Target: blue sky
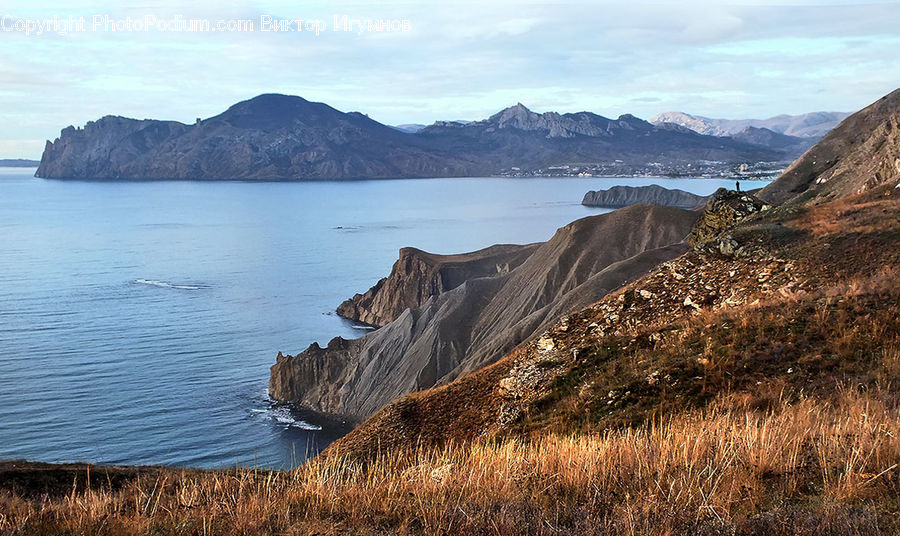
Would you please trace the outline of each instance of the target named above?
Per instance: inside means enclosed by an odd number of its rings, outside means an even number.
[[[79,125],[107,114],[185,121],[216,115],[234,103],[267,91],[294,94],[348,111],[361,111],[384,123],[429,123],[437,119],[480,119],[519,101],[537,111],[591,111],[608,116],[630,113],[646,118],[663,111],[681,111],[714,117],[745,118],[814,111],[854,111],[900,86],[900,2],[746,2],[731,4],[692,1],[618,2],[407,1],[387,2],[181,2],[153,0],[132,4],[108,1],[44,2],[5,0],[0,8],[8,31],[0,33],[0,157],[39,157],[45,141],[70,124]],[[254,21],[254,32],[92,31],[93,16],[142,20],[146,17]],[[13,26],[16,21],[53,18],[86,16],[89,31],[27,35]],[[408,20],[410,31],[359,34],[332,30],[335,15],[361,19]],[[324,21],[329,27],[318,36],[310,32],[263,32],[259,17]]]

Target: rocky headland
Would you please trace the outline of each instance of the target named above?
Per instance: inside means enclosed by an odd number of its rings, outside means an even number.
[[[591,303],[662,262],[682,254],[688,247],[683,241],[700,214],[677,208],[641,205],[579,220],[558,230],[548,242],[531,246],[500,246],[461,256],[432,256],[416,250],[404,250],[389,279],[353,302],[357,313],[364,304],[365,318],[377,321],[390,318],[407,302],[421,306],[404,309],[395,319],[362,338],[351,340],[335,338],[324,349],[316,343],[297,355],[280,355],[271,370],[270,395],[278,400],[289,401],[319,411],[365,418],[398,396],[445,383],[491,363],[558,320],[562,315]],[[401,290],[395,299],[383,291],[389,286]],[[446,279],[448,289],[435,294]],[[507,271],[507,258],[514,259]]]
[[[582,201],[582,205],[589,206],[617,208],[638,204],[654,204],[664,206],[671,206],[690,209],[699,207],[705,203],[707,198],[703,196],[699,196],[679,189],[667,189],[655,184],[653,185],[636,187],[626,186],[614,186],[606,190],[588,191]]]

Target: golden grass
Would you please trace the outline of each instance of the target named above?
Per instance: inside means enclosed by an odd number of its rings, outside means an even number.
[[[589,435],[553,435],[530,441],[514,439],[394,453],[364,464],[336,455],[317,459],[290,473],[241,470],[210,473],[162,471],[153,477],[140,477],[116,490],[104,489],[102,475],[94,474],[94,489],[75,489],[63,496],[24,497],[7,492],[0,493],[0,534],[64,533],[79,534],[324,534],[342,533],[485,534],[723,534],[727,533],[794,534],[868,534],[896,530],[884,525],[885,513],[899,506],[900,412],[869,395],[846,388],[832,405],[809,399],[765,413],[745,410],[725,397],[705,411],[683,414],[662,423]]]

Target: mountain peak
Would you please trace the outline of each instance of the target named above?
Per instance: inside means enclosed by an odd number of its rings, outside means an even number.
[[[488,121],[496,124],[501,128],[509,127],[530,130],[534,127],[533,123],[539,119],[541,115],[531,111],[520,102],[515,105],[504,109],[490,117]]]
[[[316,124],[329,117],[334,118],[344,114],[323,103],[312,102],[298,96],[271,93],[267,93],[236,103],[214,119],[222,119],[233,126],[241,128],[257,128],[268,131],[289,127],[297,122]]]

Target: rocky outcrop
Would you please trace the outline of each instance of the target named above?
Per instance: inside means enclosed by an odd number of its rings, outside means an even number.
[[[336,311],[342,317],[380,327],[398,318],[406,309],[422,307],[431,297],[453,289],[471,279],[505,274],[520,265],[537,248],[539,244],[523,245],[497,245],[466,254],[450,255],[431,254],[415,248],[402,248],[388,278],[382,279],[365,293],[356,295],[340,304]]]
[[[485,176],[516,165],[534,168],[562,163],[622,159],[625,163],[664,162],[686,162],[704,159],[727,161],[778,160],[780,153],[755,145],[656,126],[626,114],[614,120],[586,112],[574,114],[534,113],[520,105],[509,108],[485,120],[468,123],[440,122],[412,133],[379,123],[358,112],[344,113],[327,105],[292,96],[269,94],[238,103],[219,115],[189,125],[171,121],[138,120],[109,116],[87,124],[83,129],[67,127],[56,140],[47,144],[36,176],[48,178],[129,179],[256,179],[261,180]]]
[[[724,232],[756,213],[767,210],[771,207],[766,203],[748,193],[729,190],[720,187],[710,198],[700,218],[692,230],[688,239],[688,243],[694,246],[716,239]],[[724,242],[722,248],[726,250],[732,246],[730,241]]]
[[[615,186],[606,190],[588,191],[582,201],[582,205],[589,206],[617,208],[638,204],[652,204],[685,208],[693,208],[698,207],[706,201],[706,197],[697,195],[678,189],[668,189],[655,185],[637,187],[623,186]]]
[[[787,169],[779,178],[760,192],[759,197],[772,204],[818,202],[856,194],[879,187],[894,188],[900,180],[900,88],[846,119]]]
[[[469,279],[453,289],[431,297],[418,309],[406,309],[393,321],[362,338],[349,341],[333,340],[325,350],[316,345],[294,356],[281,356],[271,370],[270,393],[276,399],[294,402],[319,411],[363,417],[369,415],[398,396],[451,381],[492,362],[535,335],[566,313],[587,305],[666,260],[682,254],[688,247],[682,242],[699,215],[695,212],[669,207],[639,205],[579,220],[558,230],[552,239],[540,245],[518,266],[505,273]]]

